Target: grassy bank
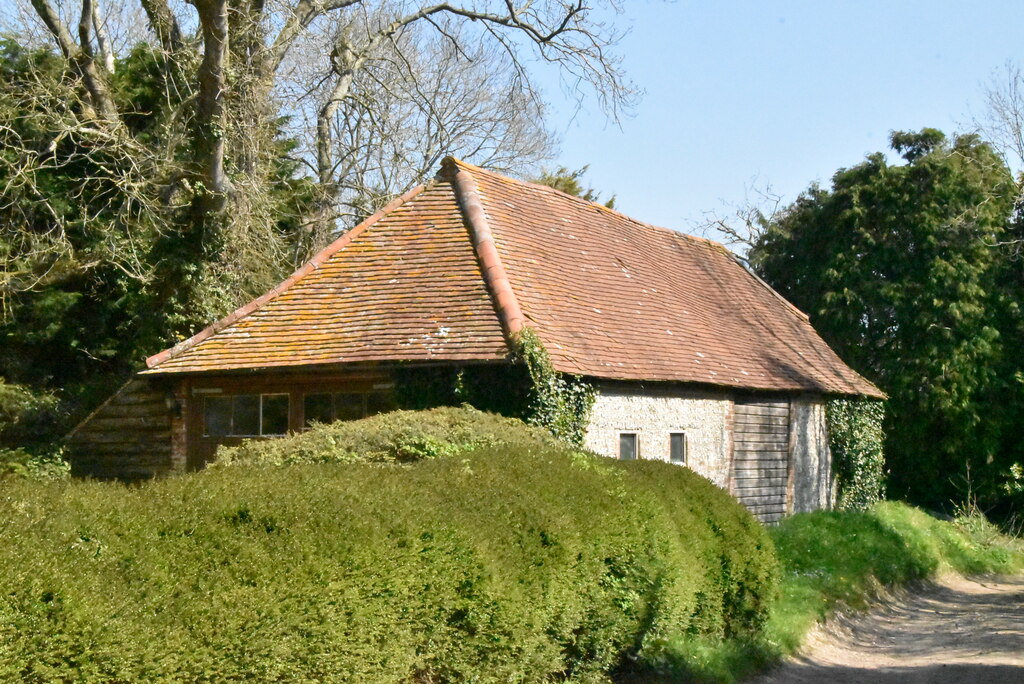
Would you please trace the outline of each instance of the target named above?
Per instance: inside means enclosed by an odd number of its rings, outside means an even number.
[[[819,512],[792,516],[770,531],[783,571],[780,595],[762,634],[746,641],[739,639],[714,643],[693,641],[678,648],[689,669],[700,673],[709,681],[730,682],[753,673],[796,651],[811,628],[837,610],[866,608],[880,590],[908,585],[949,571],[964,574],[1019,572],[1024,566],[1024,548],[1019,540],[1005,537],[978,513],[949,522],[941,521],[909,505],[885,501],[864,512]],[[624,680],[649,684],[674,681],[683,671],[673,671],[670,664],[660,672],[650,672]]]

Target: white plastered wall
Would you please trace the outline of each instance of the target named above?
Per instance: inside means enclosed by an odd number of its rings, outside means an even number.
[[[791,512],[796,513],[832,508],[834,501],[834,488],[824,403],[822,399],[797,398],[793,400],[791,406],[791,445],[793,476],[793,499]]]
[[[617,458],[620,432],[637,433],[639,458],[670,461],[670,432],[685,432],[687,442],[687,466],[724,488],[728,487],[731,443],[729,425],[731,419],[732,401],[728,395],[690,390],[608,384],[599,387],[585,439],[585,447],[603,455]]]

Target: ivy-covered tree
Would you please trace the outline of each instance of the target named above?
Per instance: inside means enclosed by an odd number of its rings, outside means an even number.
[[[892,148],[902,156],[902,163],[890,163],[882,153],[872,154],[862,164],[836,172],[829,190],[814,185],[778,215],[750,252],[751,266],[782,294],[811,316],[812,324],[846,361],[890,394],[885,430],[890,493],[930,505],[946,505],[970,475],[974,487],[990,490],[1007,462],[1008,413],[997,406],[1006,398],[1009,366],[1021,367],[1019,350],[1008,339],[1007,317],[1010,310],[1005,255],[998,247],[1005,237],[1015,195],[1013,178],[1001,158],[975,135],[948,138],[936,129],[891,134]]]
[[[211,317],[221,312],[216,301],[190,301],[187,315],[173,306],[177,280],[200,269],[196,260],[217,258],[211,246],[185,244],[171,226],[177,209],[161,197],[162,177],[179,167],[174,160],[156,161],[151,149],[168,144],[166,98],[153,51],[143,44],[118,61],[109,94],[116,106],[126,112],[124,131],[108,142],[95,127],[81,121],[76,107],[78,84],[61,57],[46,49],[28,49],[9,39],[0,39],[0,252],[0,376],[44,390],[63,390],[64,412],[72,419],[111,391],[150,352],[167,343],[169,332],[191,325],[191,316]],[[272,139],[274,164],[268,164],[267,219],[258,245],[235,243],[222,250],[218,266],[237,270],[234,280],[245,292],[268,287],[290,271],[303,207],[312,204],[312,182],[296,176],[296,165],[286,155],[294,143],[277,133]]]
[[[548,157],[553,139],[544,126],[543,98],[530,79],[535,67],[545,63],[592,94],[612,118],[633,102],[634,92],[612,50],[621,33],[600,9],[621,12],[618,0],[545,0],[432,2],[423,0],[282,0],[273,2],[133,0],[9,0],[0,19],[0,121],[0,377],[37,388],[71,388],[83,409],[107,390],[83,391],[83,384],[106,385],[140,363],[144,353],[178,341],[266,289],[353,222],[431,174],[446,153],[500,169],[527,172]]]

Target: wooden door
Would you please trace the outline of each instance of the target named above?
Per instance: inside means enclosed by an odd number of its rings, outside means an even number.
[[[738,399],[734,403],[733,460],[731,481],[734,495],[762,522],[771,523],[779,521],[788,511],[790,469],[790,405],[788,400]]]

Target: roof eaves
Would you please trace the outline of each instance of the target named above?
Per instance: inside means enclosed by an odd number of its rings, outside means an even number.
[[[805,313],[784,297],[744,264],[736,255],[729,250],[729,254],[738,267],[784,304],[803,321],[810,325],[809,315]],[[856,394],[877,399],[887,399],[886,393],[847,365],[847,367],[856,377],[856,382],[847,381],[849,385],[856,386],[856,392],[847,388],[842,394],[847,395]],[[840,359],[840,363],[846,364]]]
[[[399,197],[338,238],[274,288],[212,324],[195,335],[166,350],[147,358],[146,363],[148,370],[144,370],[141,374],[159,373],[158,365],[176,357],[224,329],[253,313],[286,291],[299,280],[315,270],[328,259],[346,246],[354,239],[385,216],[421,193],[428,186],[420,185]]]
[[[475,180],[469,166],[449,156],[442,162],[444,171],[452,175],[456,195],[470,229],[473,247],[476,253],[484,280],[491,293],[496,311],[507,338],[510,344],[526,324],[526,320],[500,258]]]

